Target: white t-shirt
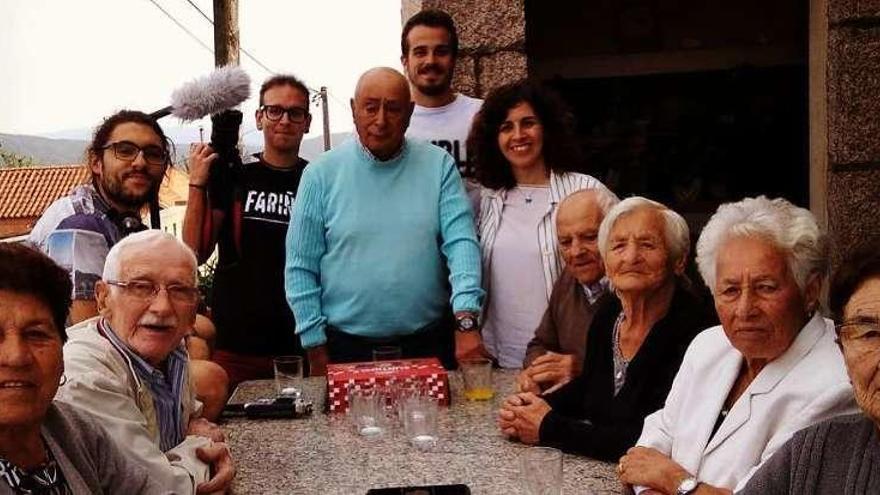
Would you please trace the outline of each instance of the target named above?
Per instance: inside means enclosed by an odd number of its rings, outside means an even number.
[[[504,203],[504,215],[501,219],[493,247],[491,267],[484,276],[490,277],[490,293],[484,316],[483,341],[488,351],[497,358],[502,368],[521,368],[524,359],[527,345],[535,335],[535,330],[548,306],[545,290],[542,254],[535,231],[550,208],[550,194],[548,186],[518,186],[508,191]]]
[[[465,178],[473,175],[467,165],[468,157],[466,147],[466,141],[474,115],[478,112],[481,107],[483,100],[456,93],[455,99],[450,103],[441,107],[424,107],[416,104],[406,136],[411,138],[429,141],[450,153],[456,161],[460,172]]]

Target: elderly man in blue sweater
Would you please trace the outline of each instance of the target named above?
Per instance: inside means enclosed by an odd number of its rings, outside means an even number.
[[[437,356],[448,366],[454,366],[454,359],[485,355],[477,323],[482,301],[480,255],[471,208],[453,158],[439,147],[404,137],[413,109],[408,84],[401,74],[390,68],[373,68],[360,77],[351,105],[357,136],[312,162],[303,173],[287,237],[286,292],[297,322],[296,331],[308,353],[312,375],[325,374],[327,362],[370,361],[375,346],[399,345],[405,357]]]

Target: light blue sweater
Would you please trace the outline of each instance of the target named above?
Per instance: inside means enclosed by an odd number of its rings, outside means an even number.
[[[354,138],[319,157],[305,169],[300,183],[288,232],[285,280],[287,298],[296,318],[298,334],[304,347],[311,348],[326,343],[325,329],[328,324],[355,336],[382,337],[410,334],[442,317],[450,299],[444,262],[448,267],[452,306],[455,311],[480,309],[483,295],[480,283],[481,261],[471,208],[454,161],[444,150],[430,144],[407,139],[400,154],[387,161],[379,161]]]

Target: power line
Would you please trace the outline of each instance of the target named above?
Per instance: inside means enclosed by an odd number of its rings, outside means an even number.
[[[268,73],[271,74],[276,73],[270,69],[244,48],[240,46],[239,49],[249,58]],[[191,0],[186,0],[188,4],[192,6],[198,13],[210,23],[213,25],[214,23],[213,19],[206,14]]]
[[[209,46],[203,42],[193,33],[182,24],[160,5],[154,0],[148,0],[156,7],[181,29],[204,48],[214,55],[214,50]]]

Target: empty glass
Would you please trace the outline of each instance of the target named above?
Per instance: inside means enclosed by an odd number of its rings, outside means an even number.
[[[397,360],[401,359],[402,355],[402,349],[398,346],[378,346],[373,349],[372,353],[373,357],[373,361],[382,361]]]
[[[563,478],[563,459],[561,450],[547,447],[528,447],[521,456],[521,470],[525,491],[529,495],[561,495]]]
[[[411,444],[418,449],[423,451],[432,449],[436,444],[438,436],[437,429],[438,401],[431,397],[423,395],[415,395],[401,399],[400,407],[403,417],[404,429],[406,437]]]
[[[376,388],[366,388],[364,389],[353,389],[349,390],[349,415],[356,430],[360,435],[368,437],[381,435],[384,431],[385,425],[385,407],[384,400],[385,396],[379,392]]]
[[[495,396],[492,385],[492,363],[490,359],[486,358],[475,358],[460,361],[461,371],[464,384],[464,395],[467,400],[488,400]]]
[[[280,356],[273,359],[274,367],[276,394],[277,396],[292,397],[299,397],[302,391],[303,377],[303,361],[301,356]]]

